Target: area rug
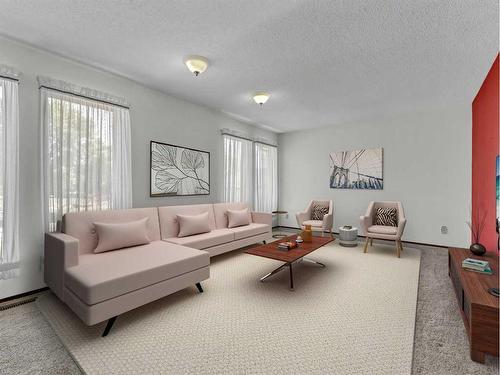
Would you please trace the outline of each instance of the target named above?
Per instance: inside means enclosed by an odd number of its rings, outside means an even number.
[[[345,248],[333,243],[314,252],[308,257],[326,264],[326,269],[311,263],[301,262],[294,269],[295,291],[288,290],[288,272],[284,271],[260,283],[259,278],[281,264],[276,261],[246,254],[242,250],[212,258],[210,279],[203,283],[204,293],[198,294],[194,286],[120,316],[108,337],[100,337],[105,323],[88,328],[63,304],[50,293],[37,299],[38,306],[83,372],[87,374],[298,374],[411,374],[411,369],[420,260],[419,249],[405,248],[400,259],[396,258],[394,247],[374,244],[365,255],[361,247]]]

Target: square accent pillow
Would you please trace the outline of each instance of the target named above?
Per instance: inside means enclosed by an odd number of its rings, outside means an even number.
[[[324,216],[328,214],[329,208],[329,206],[324,204],[317,203],[313,203],[311,214],[311,219],[314,220],[323,220]]]
[[[249,225],[250,223],[250,219],[248,209],[246,208],[247,209],[239,210],[227,210],[228,224],[228,228],[233,228],[235,227]]]
[[[208,211],[197,215],[177,215],[177,220],[179,224],[179,230],[178,237],[184,237],[192,235],[210,232],[209,219]]]
[[[375,221],[374,225],[387,226],[391,226],[396,227],[398,224],[397,213],[397,209],[395,208],[377,208],[376,212]]]
[[[98,238],[98,243],[96,248],[94,249],[94,253],[99,253],[129,247],[141,245],[150,243],[147,227],[148,218],[145,218],[135,221],[116,223],[95,222],[94,226],[96,230]]]

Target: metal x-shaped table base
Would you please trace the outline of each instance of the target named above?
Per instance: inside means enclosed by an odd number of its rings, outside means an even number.
[[[288,262],[284,264],[267,274],[261,278],[260,279],[261,283],[262,282],[271,276],[279,272],[285,268],[286,267],[290,268],[289,269],[289,274],[290,286],[289,288],[292,292],[294,289],[293,275],[292,266],[293,264],[301,261],[305,261],[307,262],[316,264],[322,267],[326,267],[326,265],[322,263],[309,259],[305,257],[293,262]]]

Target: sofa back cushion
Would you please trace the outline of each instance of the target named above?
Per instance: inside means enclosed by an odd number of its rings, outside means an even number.
[[[205,213],[208,213],[208,222],[210,231],[215,229],[215,224],[214,213],[212,204],[198,204],[196,205],[168,206],[160,207],[158,209],[161,234],[161,238],[165,239],[174,237],[178,237],[179,231],[180,230],[177,215],[197,215]]]
[[[177,219],[179,224],[179,230],[178,237],[185,237],[197,234],[205,233],[210,232],[209,220],[209,216],[208,212],[204,212],[204,213],[196,215],[177,215]]]
[[[106,223],[122,223],[139,220],[144,218],[148,218],[146,226],[148,238],[152,241],[161,240],[158,216],[158,210],[155,206],[151,208],[140,208],[117,210],[95,211],[78,212],[68,213],[63,216],[63,224],[62,226],[63,232],[79,240],[79,253],[92,253],[97,246],[98,242],[98,235],[94,224],[95,222]]]
[[[217,229],[228,228],[228,221],[227,210],[239,210],[248,209],[248,217],[249,223],[252,223],[251,214],[247,203],[219,203],[213,205],[215,218],[215,224]]]
[[[94,222],[98,237],[98,244],[93,253],[99,253],[129,247],[147,244],[151,243],[148,236],[147,223],[149,219],[148,217],[135,221],[131,221],[123,223],[110,223]]]

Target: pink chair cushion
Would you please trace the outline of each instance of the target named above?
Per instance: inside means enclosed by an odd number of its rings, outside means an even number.
[[[231,203],[221,203],[213,204],[214,215],[215,217],[215,222],[217,229],[228,228],[228,219],[227,210],[241,210],[250,208],[247,203],[241,203],[233,202]],[[252,223],[251,215],[249,212],[249,219]]]
[[[149,219],[147,217],[139,220],[121,223],[107,223],[95,222],[94,225],[97,231],[98,241],[97,247],[94,249],[94,253],[99,253],[129,247],[146,244],[151,242],[148,236],[147,223]]]
[[[228,221],[228,228],[232,228],[242,226],[249,225],[250,223],[250,216],[247,208],[246,208],[242,210],[232,210],[228,209],[227,211]]]
[[[204,212],[204,213],[196,215],[177,215],[177,219],[179,224],[179,230],[178,237],[184,237],[204,233],[210,232],[209,217],[208,212]]]

